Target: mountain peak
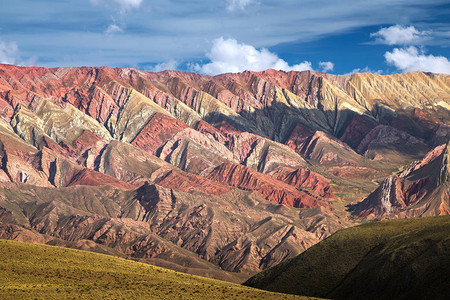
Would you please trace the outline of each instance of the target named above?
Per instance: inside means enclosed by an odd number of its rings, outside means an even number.
[[[450,213],[448,205],[449,156],[450,118],[450,76],[413,73],[394,75],[334,75],[312,71],[290,72],[271,70],[208,76],[177,71],[149,72],[131,68],[85,67],[40,68],[0,65],[0,223],[12,225],[21,237],[31,229],[42,240],[57,238],[62,245],[73,245],[73,241],[87,241],[86,250],[101,245],[117,254],[206,275],[230,278],[223,270],[239,272],[246,276],[292,257],[339,229],[352,225],[345,205],[367,197],[376,187],[376,180],[390,175],[434,148],[427,156],[390,180],[372,196],[373,201],[364,201],[362,218],[374,213],[386,218]],[[0,225],[0,237],[11,236]]]

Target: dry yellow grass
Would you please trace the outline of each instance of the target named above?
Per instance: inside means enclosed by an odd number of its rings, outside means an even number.
[[[307,298],[268,292],[226,282],[181,273],[141,263],[106,255],[52,246],[34,244],[12,241],[0,240],[0,299],[144,299],[290,299],[309,299]]]

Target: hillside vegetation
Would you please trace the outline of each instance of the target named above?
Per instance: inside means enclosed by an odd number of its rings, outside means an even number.
[[[450,216],[377,222],[346,229],[338,232],[294,258],[262,272],[248,280],[245,285],[274,291],[337,299],[447,299],[450,294],[450,228]]]
[[[106,255],[52,246],[0,240],[0,299],[131,299],[166,299],[170,298],[178,299],[309,299],[306,297],[299,297],[268,292],[225,282],[181,273]]]

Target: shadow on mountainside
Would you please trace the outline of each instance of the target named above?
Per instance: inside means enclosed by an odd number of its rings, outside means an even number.
[[[302,109],[290,107],[283,103],[278,102],[267,108],[243,113],[239,117],[216,113],[208,114],[204,120],[213,125],[225,136],[232,135],[234,130],[251,132],[251,127],[258,128],[255,133],[272,140],[285,144],[305,159],[311,163],[310,169],[323,175],[332,180],[335,194],[347,204],[359,202],[375,190],[384,179],[404,168],[413,161],[420,160],[432,149],[436,146],[446,142],[450,139],[449,110],[439,113],[440,120],[425,112],[415,109],[396,112],[379,104],[369,114],[362,115],[348,109],[336,111],[322,111],[318,109]],[[253,125],[250,127],[243,123],[242,118]],[[319,134],[320,130],[326,134]]]
[[[289,146],[298,152],[302,149],[295,149],[295,142],[308,144],[308,139],[317,131],[322,131],[330,137],[336,139],[346,144],[359,154],[374,162],[379,161],[388,163],[395,162],[405,163],[411,160],[421,159],[431,148],[446,142],[450,139],[450,112],[444,108],[438,115],[439,119],[427,113],[417,109],[394,111],[381,104],[375,106],[373,110],[363,115],[349,109],[328,111],[290,107],[283,103],[274,102],[271,106],[251,112],[244,111],[240,116],[232,116],[219,113],[211,113],[204,117],[205,121],[220,129],[222,133],[227,134],[229,125],[239,131],[255,133],[261,136]],[[243,123],[243,119],[252,125]],[[301,127],[297,132],[296,127]]]

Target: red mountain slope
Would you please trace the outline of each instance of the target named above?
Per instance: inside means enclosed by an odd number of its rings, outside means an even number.
[[[373,74],[331,75],[312,71],[286,72],[272,70],[211,76],[173,71],[154,73],[128,68],[87,67],[77,68],[47,68],[0,65],[0,237],[19,239],[29,237],[36,241],[107,252],[191,272],[229,279],[234,277],[222,270],[237,272],[244,277],[298,254],[335,231],[352,224],[346,206],[358,199],[367,199],[355,206],[352,213],[359,217],[392,218],[448,213],[448,182],[443,152],[437,148],[422,161],[377,188],[377,182],[401,169],[438,145],[447,143],[450,136],[450,78],[446,75],[417,72],[382,76]]]

